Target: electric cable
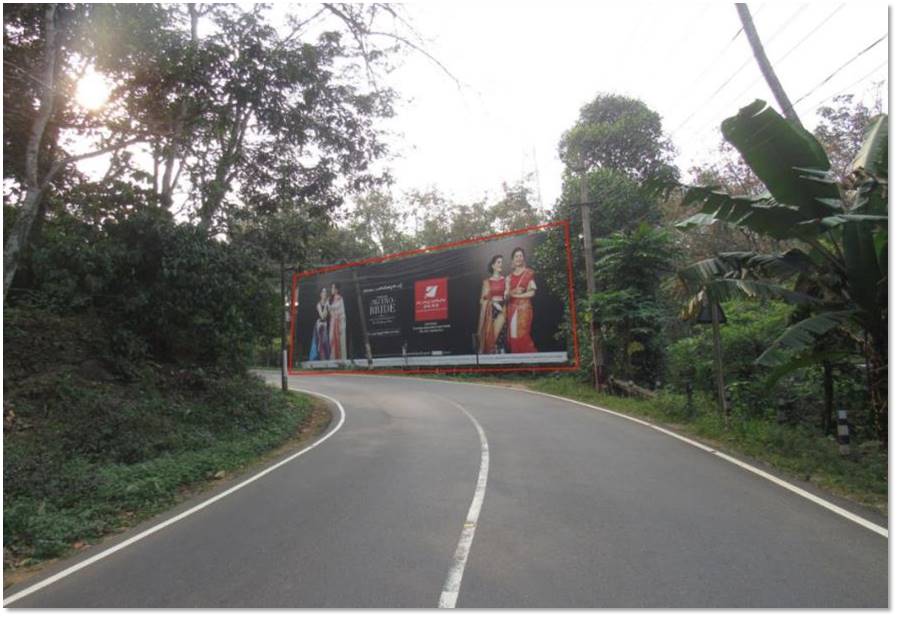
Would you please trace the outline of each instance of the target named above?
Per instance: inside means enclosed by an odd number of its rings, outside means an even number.
[[[752,54],[718,87],[702,105],[696,106],[692,113],[675,128],[670,134],[671,137],[679,131],[702,109],[708,104],[750,63],[754,59]],[[773,42],[797,16],[807,8],[807,5],[801,5],[779,28],[765,43],[767,45]]]

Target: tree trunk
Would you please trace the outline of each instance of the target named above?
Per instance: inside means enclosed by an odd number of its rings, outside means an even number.
[[[181,146],[187,121],[188,108],[186,95],[179,104],[177,117],[173,120],[171,129],[171,141],[168,148],[162,150],[165,152],[163,173],[161,185],[159,189],[160,202],[165,209],[170,209],[173,201],[173,192],[178,183],[180,169],[176,174],[174,170],[181,155]],[[198,45],[198,29],[199,11],[196,4],[189,4],[188,8],[191,24],[190,52],[188,58],[190,74],[194,70]]]
[[[725,395],[725,388],[723,371],[721,341],[719,325],[719,321],[718,304],[715,299],[709,299],[711,309],[714,359],[717,385],[718,407],[720,413],[724,419],[726,429],[729,429],[729,421],[728,408]]]
[[[866,355],[869,369],[868,371],[870,402],[875,420],[876,428],[882,448],[887,450],[888,444],[888,382],[887,339],[880,345],[874,340],[866,344]]]
[[[45,9],[44,20],[45,24],[44,43],[44,70],[41,83],[40,106],[30,133],[25,155],[25,183],[26,195],[17,219],[4,246],[4,301],[17,269],[22,249],[27,245],[32,226],[37,216],[41,200],[44,195],[48,178],[42,183],[39,177],[39,156],[46,128],[54,108],[57,53],[55,15],[57,5],[51,4]]]
[[[746,36],[749,42],[762,74],[782,110],[784,116],[798,125],[802,125],[793,107],[776,75],[763,47],[753,22],[749,9],[745,3],[736,3],[736,8]]]

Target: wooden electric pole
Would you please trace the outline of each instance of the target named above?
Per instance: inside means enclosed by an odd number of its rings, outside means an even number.
[[[589,311],[589,329],[593,366],[593,377],[596,390],[601,391],[603,387],[602,382],[603,377],[601,367],[603,363],[603,358],[597,337],[595,318],[591,306],[591,299],[595,292],[594,267],[594,255],[588,198],[586,166],[582,157],[579,162],[581,166],[580,189],[580,206],[583,231],[583,243]]]
[[[286,287],[284,278],[286,272],[284,260],[285,259],[281,258],[280,267],[280,303],[282,312],[281,319],[281,363],[282,367],[281,374],[281,385],[284,392],[288,391],[288,385],[287,346],[286,341],[288,329],[287,324],[289,317],[289,306],[287,302]]]
[[[715,369],[718,393],[718,403],[720,412],[724,419],[725,425],[728,430],[729,425],[729,413],[726,398],[722,362],[722,356],[720,330],[719,304],[716,300],[711,298],[709,301],[712,327]]]
[[[802,125],[773,69],[771,64],[765,52],[754,24],[749,10],[746,3],[736,3],[736,8],[746,36],[750,44],[762,74],[782,110],[785,117],[802,127]]]

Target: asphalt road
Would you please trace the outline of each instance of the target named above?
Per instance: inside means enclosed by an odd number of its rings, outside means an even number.
[[[291,385],[333,396],[345,409],[345,423],[317,447],[203,509],[10,604],[10,596],[165,519],[150,521],[131,533],[50,568],[39,578],[4,591],[7,607],[437,607],[450,571],[464,565],[457,607],[888,607],[888,539],[716,456],[629,420],[533,393],[455,383],[371,376],[291,377]],[[479,478],[484,494],[476,525],[467,522]],[[488,441],[488,482],[483,471],[484,450],[475,421]],[[882,527],[887,522],[873,512],[860,514]],[[180,513],[208,498],[207,494],[178,508]],[[471,539],[467,552],[458,550],[461,536]]]

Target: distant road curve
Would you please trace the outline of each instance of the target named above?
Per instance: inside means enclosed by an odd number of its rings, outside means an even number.
[[[706,451],[630,420],[557,399],[517,390],[431,380],[369,376],[291,377],[290,385],[338,400],[345,410],[345,423],[326,442],[198,511],[9,605],[15,607],[435,607],[440,603],[463,607],[888,607],[888,540],[877,533]],[[101,551],[105,546],[48,569],[43,579]],[[839,503],[884,529],[884,517]],[[31,581],[3,592],[7,599],[38,582]]]

